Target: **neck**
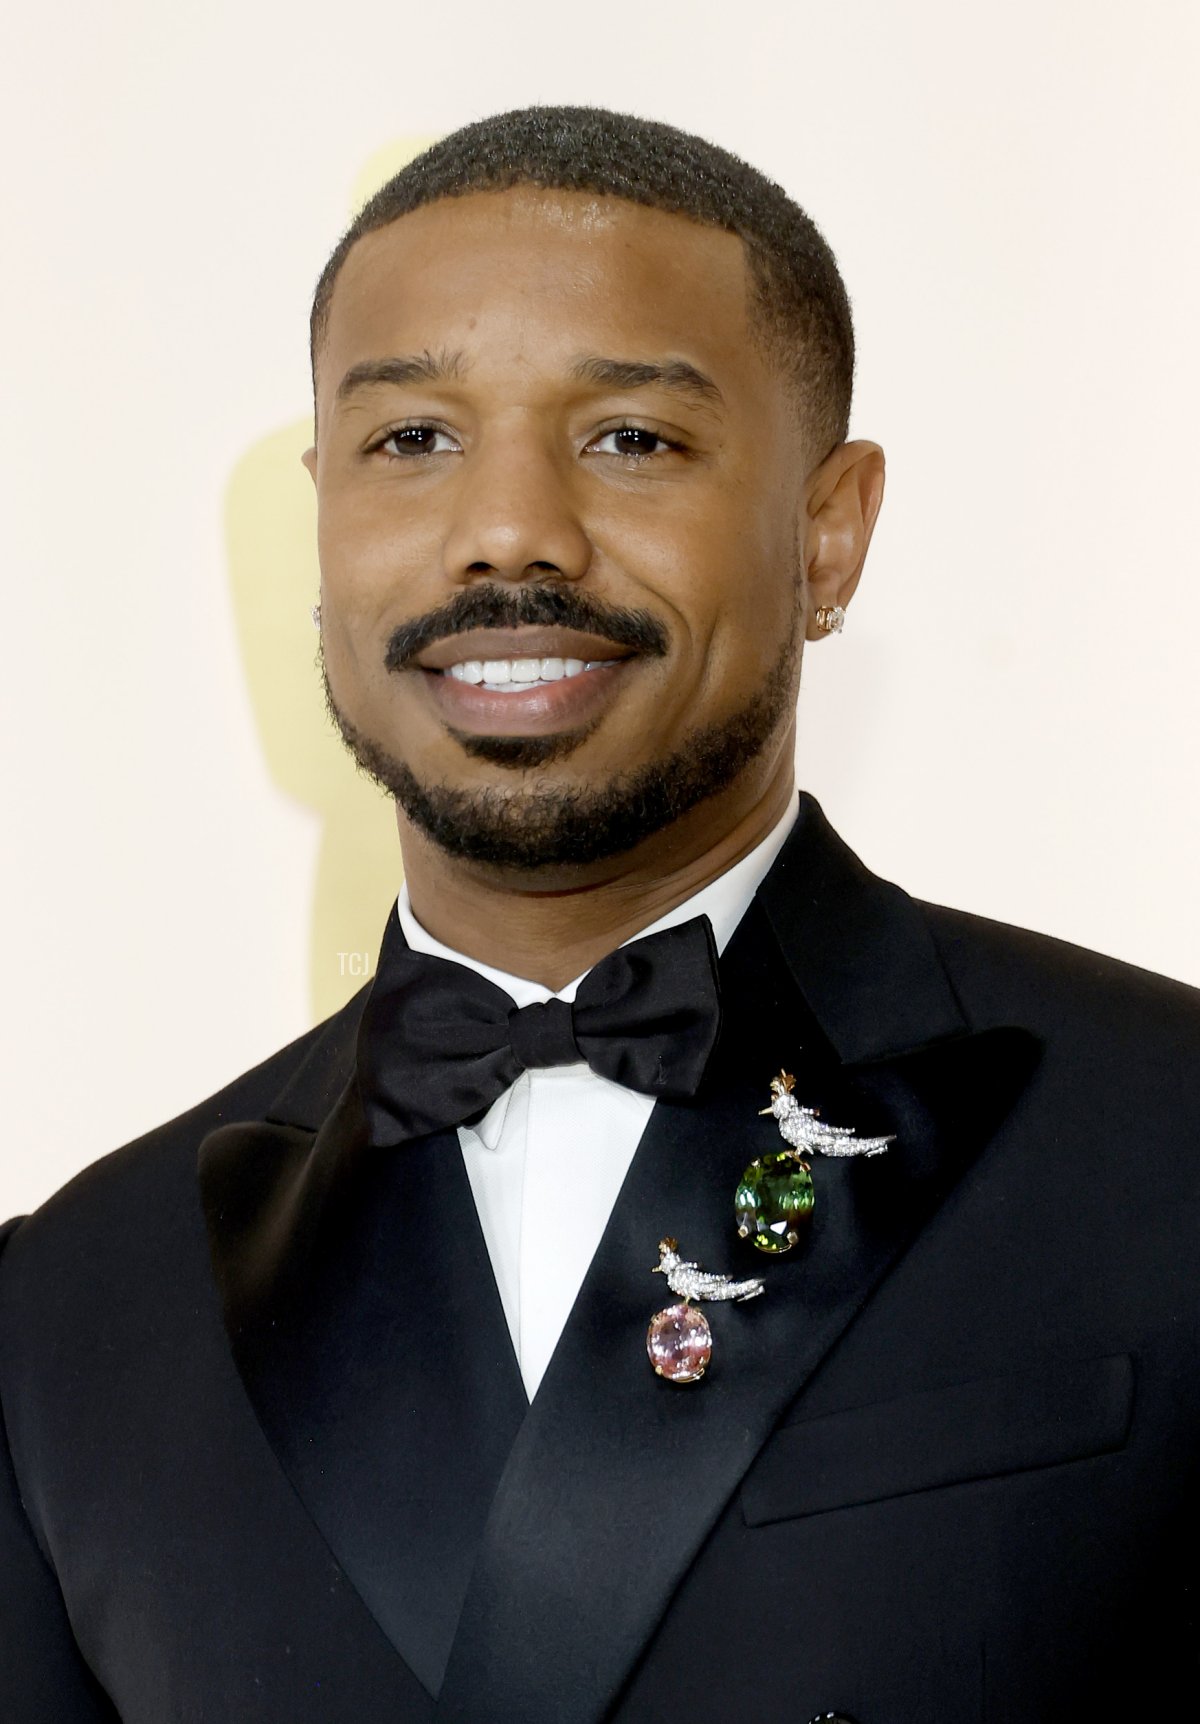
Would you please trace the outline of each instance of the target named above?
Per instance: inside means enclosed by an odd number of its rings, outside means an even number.
[[[509,974],[521,976],[556,991],[728,870],[765,839],[787,810],[794,786],[791,749],[784,751],[764,783],[708,800],[625,856],[549,879],[527,873],[501,872],[447,856],[397,812],[406,878],[414,915],[433,937],[452,949]]]

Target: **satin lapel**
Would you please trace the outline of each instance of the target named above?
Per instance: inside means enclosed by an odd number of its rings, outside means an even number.
[[[878,1060],[967,1032],[968,1026],[946,975],[919,905],[898,887],[871,874],[828,824],[816,799],[801,795],[799,816],[779,857],[759,890],[757,900],[768,917],[794,981],[821,1026],[823,1037],[841,1061],[852,1064]]]
[[[527,1404],[455,1133],[440,1134],[381,1155],[367,1146],[356,1084],[348,1083],[318,1131],[281,1123],[230,1124],[209,1135],[200,1148],[199,1173],[211,1251],[233,1353],[261,1426],[301,1500],[380,1626],[431,1694],[439,1688],[487,1510]],[[314,1086],[310,1073],[275,1111],[294,1117]]]
[[[760,907],[743,921],[722,965],[727,1020],[710,1083],[696,1105],[657,1106],[565,1330],[500,1482],[435,1716],[440,1724],[526,1724],[532,1719],[593,1724],[607,1713],[691,1561],[772,1428],[997,1123],[1029,1071],[1030,1057],[1020,1032],[967,1037],[852,1075],[840,1065],[818,1022],[805,1007]],[[813,1229],[807,1246],[771,1262],[736,1238],[732,1195],[741,1170],[755,1156],[781,1147],[774,1120],[758,1118],[770,1077],[783,1063],[797,1073],[802,1100],[831,1122],[900,1132],[903,1141],[877,1161],[820,1161]],[[674,1297],[652,1272],[658,1239],[667,1232],[708,1269],[763,1274],[768,1291],[750,1304],[706,1306],[714,1336],[713,1362],[702,1383],[679,1387],[654,1378],[644,1350],[647,1322]]]

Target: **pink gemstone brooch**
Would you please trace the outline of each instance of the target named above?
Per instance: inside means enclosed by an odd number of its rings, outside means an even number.
[[[735,1279],[730,1276],[703,1271],[697,1263],[681,1259],[676,1239],[666,1237],[659,1242],[659,1262],[651,1272],[663,1274],[671,1290],[683,1301],[657,1312],[650,1322],[646,1341],[647,1353],[656,1374],[671,1382],[690,1383],[702,1378],[711,1359],[713,1343],[711,1329],[705,1316],[690,1301],[743,1302],[763,1294],[764,1284],[760,1278]]]

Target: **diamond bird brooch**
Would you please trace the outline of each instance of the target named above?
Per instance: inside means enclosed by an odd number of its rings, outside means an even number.
[[[878,1156],[895,1140],[893,1135],[857,1139],[854,1127],[825,1125],[814,1110],[801,1106],[794,1097],[795,1078],[783,1070],[770,1084],[771,1104],[760,1113],[774,1117],[788,1150],[758,1157],[745,1170],[735,1192],[735,1219],[739,1237],[750,1240],[761,1252],[777,1255],[792,1248],[811,1219],[815,1198],[811,1169],[805,1154],[819,1154],[836,1158]]]
[[[690,1301],[743,1302],[763,1294],[764,1282],[757,1277],[738,1280],[726,1275],[705,1271],[697,1263],[681,1258],[677,1241],[667,1236],[659,1242],[659,1262],[652,1271],[664,1275],[670,1290],[683,1301],[656,1313],[649,1325],[646,1342],[647,1354],[657,1375],[675,1383],[697,1382],[704,1374],[711,1359],[713,1343],[711,1328],[704,1314],[693,1306]]]

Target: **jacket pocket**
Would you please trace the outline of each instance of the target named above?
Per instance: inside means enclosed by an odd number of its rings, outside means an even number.
[[[1125,1444],[1132,1414],[1134,1374],[1132,1357],[1125,1354],[1063,1364],[1033,1373],[998,1377],[911,1395],[787,1425],[769,1440],[742,1486],[741,1501],[746,1524],[751,1527],[954,1484],[1063,1463],[1117,1450]]]

